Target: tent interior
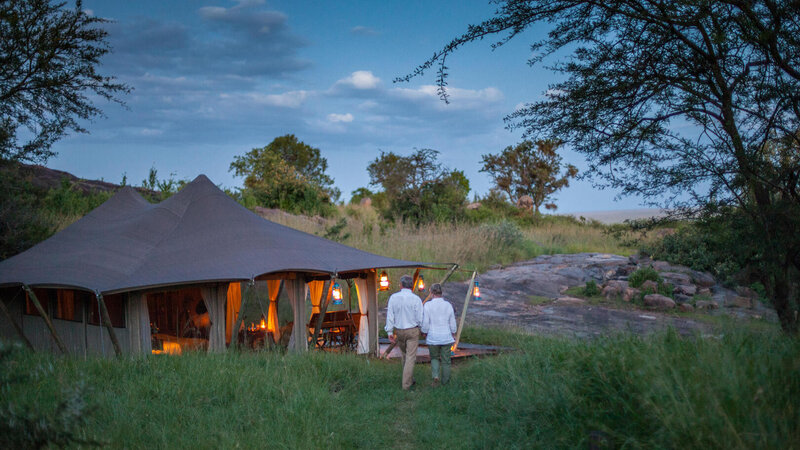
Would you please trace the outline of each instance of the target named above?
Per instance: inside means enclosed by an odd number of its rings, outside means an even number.
[[[142,352],[180,354],[187,351],[208,351],[211,331],[211,315],[201,286],[186,286],[147,292],[137,295],[125,293],[107,295],[103,297],[112,327],[122,336],[139,322],[143,327]],[[237,345],[252,349],[286,347],[294,325],[294,312],[281,279],[229,283],[224,301],[225,346]],[[358,349],[360,328],[366,328],[366,316],[361,314],[367,300],[359,297],[358,284],[365,290],[363,279],[326,281],[314,280],[304,283],[304,299],[306,318],[304,322],[310,346],[328,350],[349,351]],[[51,288],[34,288],[33,292],[48,317],[73,354],[106,353],[112,350],[110,343],[91,345],[95,337],[105,335],[98,302],[94,294],[83,290]],[[43,333],[24,333],[37,336],[40,346],[48,340],[44,320],[29,294],[23,288],[3,288],[2,300],[20,321],[21,327],[28,330],[41,329]],[[146,303],[146,313],[134,304],[137,300]],[[361,337],[362,350],[367,349],[366,336]],[[145,320],[136,321],[137,314],[146,314]],[[334,286],[340,291],[334,295]],[[316,329],[316,342],[312,342]],[[131,342],[122,342],[129,347]]]

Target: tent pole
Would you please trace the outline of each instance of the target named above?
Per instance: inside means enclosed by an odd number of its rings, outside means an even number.
[[[28,294],[31,300],[48,327],[57,345],[63,354],[68,354],[68,351],[62,340],[60,338],[56,331],[52,322],[42,306],[39,301],[37,297],[31,288],[27,285],[23,285],[24,289]]]
[[[110,317],[102,294],[96,292],[97,299],[100,306],[100,311],[102,319],[109,333],[110,338],[115,351],[116,356],[121,356],[122,354],[120,346],[115,332],[111,323]]]
[[[439,283],[439,284],[444,285],[444,284],[450,277],[459,266],[458,264],[453,264],[453,265],[449,270],[445,276]]]
[[[415,271],[412,278],[412,289],[411,287],[412,292],[417,289],[417,284],[419,277],[420,273],[420,269],[418,266]]]
[[[444,284],[450,277],[459,266],[458,264],[453,264],[445,276],[439,283],[439,284],[443,286]],[[427,303],[432,297],[432,295],[429,290],[428,294],[424,300],[423,298],[423,304]]]
[[[11,323],[24,343],[25,343],[28,348],[35,351],[31,343],[24,334],[24,333],[21,327],[14,319],[7,308],[4,301],[0,298],[0,308],[6,317]],[[16,299],[16,295],[12,300],[12,303]]]
[[[317,320],[315,324],[311,342],[315,349],[317,346],[317,341],[320,329],[324,320],[324,315],[326,314],[330,299],[330,298],[327,294],[332,280],[325,281],[321,295],[320,302],[321,307],[319,312]]]
[[[455,342],[453,345],[452,350],[455,351],[460,343],[460,338],[463,328],[465,320],[468,303],[472,296],[472,287],[478,271],[474,271],[471,278],[467,288],[467,293],[465,299],[464,304],[456,337]]]
[[[369,330],[369,354],[380,357],[378,341],[379,314],[378,309],[378,296],[377,273],[374,269],[368,273],[366,285],[367,305],[367,310]]]

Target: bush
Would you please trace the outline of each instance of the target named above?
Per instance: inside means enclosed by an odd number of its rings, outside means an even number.
[[[589,280],[588,282],[587,280],[583,293],[588,297],[592,297],[600,295],[601,292],[595,280]]]
[[[480,227],[479,232],[484,235],[491,245],[502,248],[508,248],[521,245],[524,240],[524,235],[517,225],[507,220],[494,224],[485,224]]]
[[[639,269],[633,272],[628,278],[628,282],[631,287],[638,288],[642,285],[645,281],[650,280],[660,284],[662,283],[662,279],[656,270],[651,267],[644,267],[646,268]]]
[[[79,379],[74,386],[62,390],[53,401],[30,404],[18,404],[5,395],[0,403],[0,445],[4,448],[29,448],[64,447],[77,444],[81,445],[98,446],[104,443],[83,436],[83,430],[87,422],[87,409],[85,399],[88,393],[85,383]],[[20,374],[15,368],[18,364],[17,358],[21,357],[24,351],[19,344],[10,345],[0,341],[0,389],[6,394],[24,384],[38,382],[37,378],[43,375],[53,376],[53,364],[37,367],[33,374],[27,373]]]

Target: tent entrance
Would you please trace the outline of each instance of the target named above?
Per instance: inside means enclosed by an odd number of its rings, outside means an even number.
[[[208,308],[203,299],[199,288],[187,288],[178,290],[150,293],[146,295],[151,328],[153,353],[180,354],[185,351],[204,350],[208,348],[210,325],[211,325]]]

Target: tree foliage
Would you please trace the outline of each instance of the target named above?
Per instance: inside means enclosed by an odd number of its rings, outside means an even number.
[[[462,172],[445,168],[437,160],[439,152],[432,149],[416,149],[410,156],[403,156],[390,152],[383,152],[367,167],[371,185],[381,186],[388,202],[384,215],[389,218],[409,221],[416,223],[457,220],[463,216],[463,207],[470,189],[468,180]]]
[[[101,57],[111,50],[106,41],[107,33],[102,27],[108,20],[89,16],[85,13],[79,0],[73,10],[65,7],[66,3],[53,3],[48,0],[8,0],[0,2],[0,158],[42,163],[55,153],[51,149],[52,144],[71,131],[87,132],[79,122],[100,115],[102,111],[91,101],[94,96],[121,103],[114,95],[130,91],[127,86],[97,72]]]
[[[244,176],[245,195],[253,195],[261,206],[276,208],[298,213],[326,215],[330,213],[332,202],[336,201],[340,195],[339,190],[333,186],[333,180],[326,172],[328,164],[319,149],[310,146],[298,140],[294,135],[290,134],[276,138],[268,145],[262,148],[256,148],[241,156],[236,156],[229,169],[237,176]]]
[[[516,111],[507,118],[510,126],[523,128],[529,138],[539,139],[558,138],[588,158],[589,173],[598,184],[618,188],[625,194],[639,195],[690,216],[701,210],[724,215],[730,205],[748,218],[749,239],[762,245],[755,263],[763,268],[765,284],[785,330],[796,333],[800,268],[800,164],[800,3],[788,0],[700,0],[610,1],[570,0],[533,1],[501,0],[495,16],[466,30],[403,80],[418,75],[438,64],[441,89],[446,96],[446,57],[464,44],[500,33],[499,46],[533,26],[547,25],[548,35],[532,44],[534,55],[529,63],[537,64],[559,52],[570,56],[550,65],[564,80],[551,85],[545,98]]]
[[[506,193],[513,204],[523,195],[529,195],[533,199],[535,214],[539,214],[541,205],[548,201],[555,192],[569,185],[569,179],[575,177],[578,171],[576,167],[570,164],[566,166],[565,171],[561,173],[561,157],[557,152],[561,142],[552,140],[542,140],[535,142],[525,140],[515,146],[508,146],[500,154],[488,154],[482,155],[482,167],[481,171],[489,173],[498,189]],[[554,204],[551,209],[556,209]]]

